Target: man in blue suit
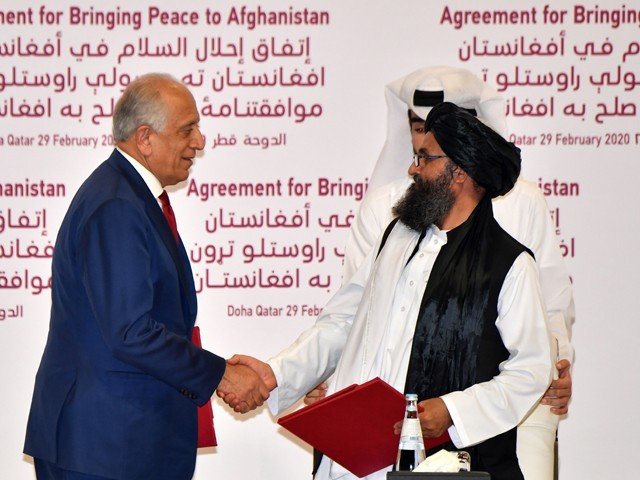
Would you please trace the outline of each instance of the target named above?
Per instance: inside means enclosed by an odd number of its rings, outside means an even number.
[[[189,342],[198,310],[192,273],[164,187],[186,180],[197,151],[204,149],[204,139],[198,127],[199,114],[193,97],[183,85],[168,75],[148,74],[132,82],[114,108],[113,131],[117,146],[110,158],[100,165],[81,186],[68,210],[58,234],[53,261],[52,307],[48,339],[36,379],[24,451],[33,457],[38,479],[86,480],[91,479],[191,479],[195,465],[197,438],[197,407],[209,400],[215,389],[245,400],[238,410],[244,411],[261,404],[269,393],[260,379],[249,368],[227,364],[224,359]]]

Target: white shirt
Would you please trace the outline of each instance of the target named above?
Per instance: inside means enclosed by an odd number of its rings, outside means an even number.
[[[495,219],[505,231],[534,253],[550,328],[553,336],[558,342],[559,349],[558,356],[573,362],[574,351],[570,341],[570,333],[574,318],[574,308],[571,284],[560,250],[554,226],[543,194],[535,184],[520,178],[509,193],[492,200]],[[407,176],[403,179],[394,181],[367,193],[361,204],[357,217],[351,228],[345,251],[345,257],[342,280],[347,281],[355,272],[388,224],[392,219],[392,208],[412,182],[411,177]]]
[[[321,381],[335,373],[330,382],[329,394],[355,383],[362,383],[378,376],[398,390],[403,392],[417,314],[416,299],[421,298],[433,263],[443,244],[443,232],[431,228],[410,263],[404,268],[418,240],[418,234],[399,223],[391,233],[376,262],[377,245],[351,279],[345,283],[324,308],[315,325],[301,334],[293,344],[268,362],[274,371],[279,386],[269,399],[269,405],[274,414],[286,409]],[[499,295],[496,325],[510,357],[499,365],[500,373],[490,381],[479,383],[464,390],[442,396],[454,422],[449,432],[453,442],[460,448],[478,443],[515,427],[539,400],[549,384],[553,362],[545,313],[534,261],[524,252],[515,261],[506,277]],[[320,480],[331,478],[356,478],[326,457],[316,477]],[[369,480],[384,479],[387,468],[365,478]],[[405,295],[403,285],[417,286],[415,290]],[[402,353],[390,355],[397,346]]]
[[[425,288],[431,272],[441,248],[447,241],[447,234],[436,227],[432,227],[427,232],[416,253],[410,262],[404,269],[394,291],[392,308],[390,313],[391,317],[387,327],[386,339],[384,352],[375,359],[379,363],[374,367],[382,372],[385,378],[391,379],[393,384],[401,384],[405,381],[411,352],[415,329]]]

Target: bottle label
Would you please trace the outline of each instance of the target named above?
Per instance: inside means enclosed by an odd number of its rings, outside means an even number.
[[[422,434],[420,424],[418,419],[405,419],[402,426],[401,435],[401,439],[409,436],[414,437],[418,437],[422,438]]]

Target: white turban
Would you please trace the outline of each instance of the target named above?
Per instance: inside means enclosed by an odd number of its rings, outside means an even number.
[[[407,111],[412,110],[424,120],[428,113],[435,104],[445,101],[453,103],[463,108],[475,110],[477,117],[487,125],[505,138],[507,133],[506,128],[505,101],[500,95],[471,72],[460,68],[438,66],[420,69],[388,84],[385,90],[385,95],[388,108],[387,138],[373,172],[369,185],[369,191],[392,181],[406,177],[413,152]]]

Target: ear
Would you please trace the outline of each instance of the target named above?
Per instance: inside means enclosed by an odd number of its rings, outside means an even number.
[[[138,127],[135,133],[135,137],[136,145],[140,152],[145,156],[149,156],[152,152],[152,147],[151,136],[153,132],[149,126],[143,125]]]
[[[467,173],[462,169],[462,168],[458,167],[457,168],[453,175],[453,182],[459,184],[464,184],[469,177]]]

